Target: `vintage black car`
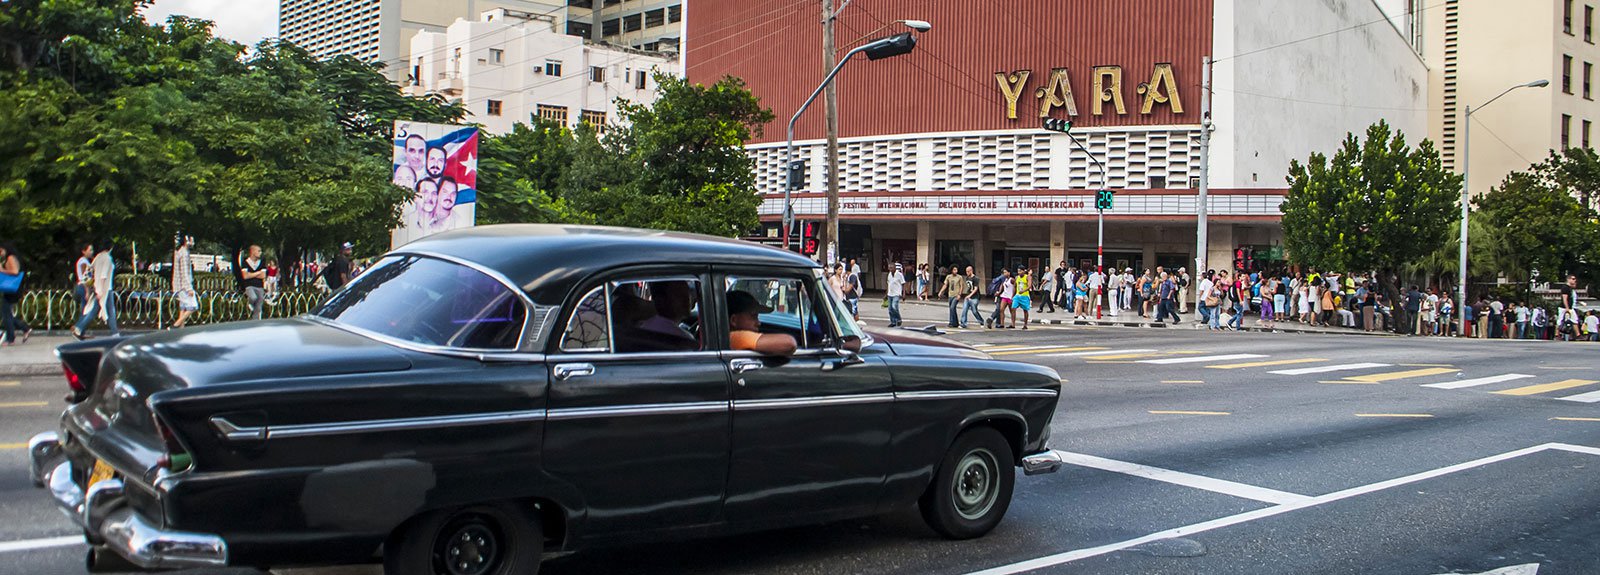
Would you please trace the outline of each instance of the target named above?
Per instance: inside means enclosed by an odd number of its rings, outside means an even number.
[[[1057,372],[1039,366],[995,360],[969,347],[912,331],[864,332],[826,286],[816,263],[785,251],[734,240],[640,230],[544,225],[504,225],[441,233],[391,252],[312,313],[295,319],[244,322],[69,344],[58,348],[73,392],[58,431],[35,436],[30,448],[35,483],[45,486],[92,543],[90,570],[339,564],[383,561],[387,574],[533,574],[543,555],[624,541],[733,532],[880,514],[917,504],[930,527],[951,539],[982,536],[1000,521],[1010,503],[1017,467],[1030,474],[1056,471],[1062,462],[1046,445],[1061,386]],[[730,349],[729,302],[736,291],[759,302],[761,332],[788,334],[798,349],[789,357]]]

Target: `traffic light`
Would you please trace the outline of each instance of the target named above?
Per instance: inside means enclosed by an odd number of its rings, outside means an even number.
[[[790,191],[800,190],[804,188],[804,184],[805,176],[804,172],[805,164],[804,160],[797,159],[789,161],[787,176],[787,186]]]
[[[1050,131],[1065,133],[1069,132],[1072,127],[1072,121],[1068,120],[1052,118],[1047,118],[1043,120],[1043,128]]]
[[[1102,189],[1097,191],[1096,198],[1096,210],[1109,210],[1113,208],[1114,200],[1114,192]]]
[[[816,222],[808,221],[801,224],[801,254],[806,255],[815,255],[818,251],[817,226]]]

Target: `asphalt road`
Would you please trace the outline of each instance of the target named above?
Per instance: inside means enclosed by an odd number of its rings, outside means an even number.
[[[1055,475],[1018,478],[1015,500],[1005,521],[985,539],[961,542],[941,541],[910,510],[885,517],[741,536],[590,551],[549,560],[545,574],[828,574],[1177,573],[1258,574],[1367,573],[1398,574],[1477,573],[1531,563],[1543,574],[1600,574],[1600,345],[1335,335],[1200,332],[1193,330],[1036,326],[1032,329],[952,333],[950,337],[983,347],[1001,359],[1049,364],[1066,379],[1052,443],[1074,463]],[[83,546],[49,539],[73,534],[69,524],[27,480],[22,442],[34,431],[52,428],[64,386],[58,376],[0,380],[0,574],[82,574]],[[321,575],[379,572],[366,567],[299,571]]]

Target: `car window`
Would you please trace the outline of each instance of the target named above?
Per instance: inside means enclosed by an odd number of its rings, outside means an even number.
[[[522,300],[506,285],[482,272],[461,264],[427,257],[404,255],[387,257],[375,264],[312,313],[320,317],[408,342],[438,346],[474,349],[515,349],[523,332],[526,309]]]
[[[580,300],[568,322],[561,340],[561,351],[566,352],[603,352],[626,353],[697,351],[705,349],[703,332],[700,320],[701,302],[701,281],[691,276],[633,278],[610,282],[592,289]]]
[[[724,281],[724,294],[740,291],[750,294],[758,304],[771,310],[760,313],[760,333],[785,333],[795,338],[799,349],[817,349],[822,347],[825,340],[824,332],[815,313],[814,293],[806,287],[809,282],[800,279],[788,278],[740,276],[727,276]]]
[[[861,339],[862,348],[872,343],[871,337],[855,323],[848,307],[843,301],[841,295],[832,289],[821,289],[821,298],[830,313],[818,314],[834,326],[835,332],[844,338],[856,337]],[[822,281],[822,270],[814,269],[814,277],[819,285]]]

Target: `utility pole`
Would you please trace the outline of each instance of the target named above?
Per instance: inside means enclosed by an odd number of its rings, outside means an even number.
[[[823,231],[825,251],[824,261],[830,263],[837,258],[843,260],[838,250],[839,224],[838,148],[838,107],[837,88],[830,81],[825,90],[825,106],[827,173],[827,201],[826,224]],[[837,14],[833,6],[834,0],[822,0],[823,32],[823,69],[825,73],[834,69],[836,62],[834,26]]]
[[[1200,160],[1197,205],[1197,229],[1195,267],[1195,277],[1201,277],[1207,269],[1208,242],[1207,202],[1209,187],[1209,166],[1210,136],[1212,125],[1210,104],[1211,96],[1211,59],[1206,56],[1203,60],[1203,76],[1201,102]]]

